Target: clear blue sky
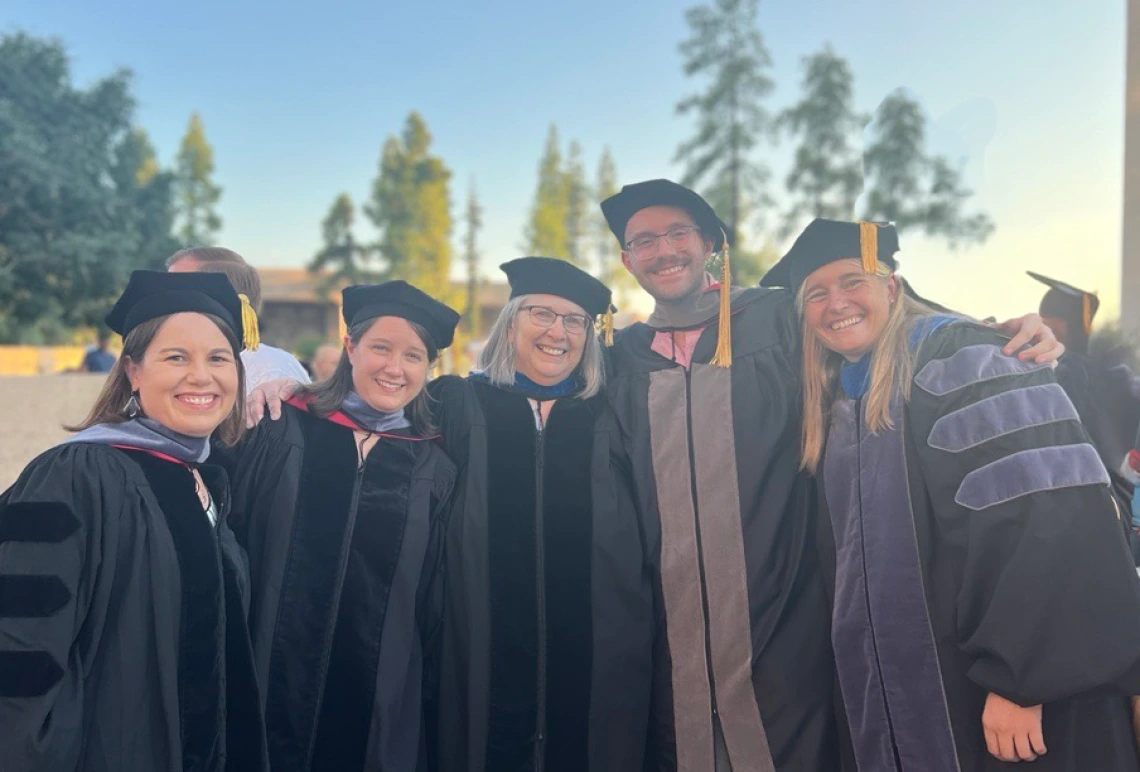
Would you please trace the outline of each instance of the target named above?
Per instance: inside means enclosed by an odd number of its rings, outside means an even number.
[[[199,110],[215,152],[225,225],[221,241],[261,265],[301,265],[319,246],[319,222],[339,191],[362,202],[376,173],[381,144],[414,108],[426,116],[437,150],[453,171],[453,215],[459,220],[468,183],[474,180],[486,211],[482,243],[486,271],[517,254],[548,124],[583,145],[591,176],[602,146],[611,146],[623,182],[680,174],[672,152],[692,126],[674,115],[673,105],[698,85],[683,78],[677,44],[687,34],[682,13],[692,0],[443,3],[427,1],[323,4],[287,2],[126,3],[121,0],[5,0],[0,6],[0,33],[20,29],[66,42],[80,83],[122,66],[134,70],[138,123],[149,132],[165,165],[171,163],[191,111]],[[1031,267],[1101,292],[1106,317],[1117,310],[1123,117],[1125,8],[1123,0],[957,0],[953,2],[814,0],[761,0],[760,24],[774,61],[774,111],[797,97],[801,59],[829,41],[855,72],[857,103],[868,112],[892,89],[907,87],[933,119],[932,147],[963,160],[976,202],[996,220],[998,231],[983,247],[956,253],[920,238],[904,236],[903,270],[922,292],[975,314],[1010,314],[1035,307],[1040,290],[1022,271]],[[779,184],[790,149],[787,143],[765,152]]]

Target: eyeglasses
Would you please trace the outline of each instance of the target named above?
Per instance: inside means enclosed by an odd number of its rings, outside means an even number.
[[[560,314],[545,306],[528,305],[521,309],[528,312],[532,322],[539,327],[546,328],[553,326],[556,320],[560,318],[563,320],[563,327],[567,333],[576,334],[582,333],[591,325],[591,320],[585,315],[573,313],[567,314]]]
[[[624,245],[637,259],[642,260],[650,259],[656,255],[658,242],[664,237],[671,248],[680,249],[689,246],[694,235],[700,232],[696,226],[678,226],[660,234],[641,234]]]

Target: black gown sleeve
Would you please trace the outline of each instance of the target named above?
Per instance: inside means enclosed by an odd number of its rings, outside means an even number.
[[[1048,702],[1112,685],[1140,659],[1140,586],[1110,493],[1108,475],[1072,404],[1048,367],[1040,367],[1001,355],[1002,338],[976,325],[961,324],[942,329],[924,343],[908,409],[909,427],[940,538],[960,545],[965,555],[956,608],[958,643],[970,663],[967,676],[981,687],[1025,706]]]
[[[12,772],[45,772],[76,768],[83,744],[84,670],[80,629],[102,629],[101,611],[92,605],[96,585],[114,575],[114,553],[103,548],[116,543],[116,522],[140,502],[113,450],[100,446],[76,444],[52,449],[31,463],[11,489],[0,496],[0,743],[1,767]]]

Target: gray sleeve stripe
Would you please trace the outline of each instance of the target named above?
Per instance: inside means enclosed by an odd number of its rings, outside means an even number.
[[[1028,373],[1051,366],[1047,364],[1040,365],[1033,362],[1022,362],[1014,356],[1006,356],[996,344],[974,344],[961,348],[948,358],[932,360],[925,365],[913,381],[922,389],[935,396],[944,396],[967,386],[1011,375]]]
[[[955,497],[956,503],[969,509],[978,511],[1033,493],[1094,484],[1109,485],[1109,479],[1101,459],[1091,444],[1081,444],[1035,448],[1011,454],[970,472],[962,482]]]
[[[1047,383],[1012,390],[991,396],[943,416],[933,425],[927,444],[936,449],[956,453],[968,450],[991,440],[1022,429],[1068,420],[1079,420],[1078,414],[1061,386],[1056,383]]]

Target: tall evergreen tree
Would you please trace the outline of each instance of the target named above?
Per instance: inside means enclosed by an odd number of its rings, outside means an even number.
[[[880,105],[872,125],[873,139],[864,154],[864,169],[868,184],[862,214],[863,219],[894,222],[900,232],[919,229],[929,236],[945,238],[952,248],[967,243],[982,243],[994,230],[994,222],[984,213],[966,214],[962,211],[972,192],[964,188],[959,170],[953,167],[946,158],[928,156],[925,145],[926,119],[919,104],[900,89],[887,97]]]
[[[175,186],[181,225],[178,235],[186,245],[212,244],[222,226],[222,220],[215,209],[222,195],[222,189],[211,180],[215,169],[212,148],[206,138],[204,127],[199,114],[195,111],[191,116],[177,156],[175,168]]]
[[[739,231],[752,213],[748,210],[768,203],[764,190],[768,175],[767,168],[752,155],[770,126],[770,116],[763,103],[773,89],[773,80],[768,76],[771,60],[757,25],[758,0],[714,0],[709,4],[690,8],[685,14],[691,35],[680,44],[686,76],[701,76],[709,81],[705,90],[681,100],[676,107],[677,114],[697,116],[697,133],[677,148],[675,161],[685,163],[684,184],[706,190],[720,190],[726,193],[726,207],[717,211],[727,217],[730,230]]]
[[[465,210],[464,261],[466,272],[466,297],[463,316],[469,333],[472,337],[477,336],[482,329],[481,310],[477,298],[479,285],[478,270],[479,255],[478,244],[478,236],[483,224],[482,218],[483,210],[478,200],[473,182],[468,193]]]
[[[586,250],[586,243],[588,213],[587,209],[590,203],[590,194],[580,145],[576,140],[570,143],[564,174],[564,183],[566,190],[566,255],[568,260],[583,269],[587,265]]]
[[[431,153],[431,135],[422,116],[414,111],[408,115],[401,137],[389,137],[383,148],[378,176],[373,185],[371,200],[364,210],[381,234],[378,250],[385,262],[388,276],[407,280],[426,292],[446,302],[454,302],[449,277],[451,258],[450,238],[452,227],[449,186],[451,173],[440,157]]]
[[[857,113],[854,106],[853,77],[847,63],[828,45],[820,52],[803,59],[802,100],[782,112],[778,125],[798,140],[794,164],[784,183],[793,200],[780,235],[785,236],[802,225],[805,217],[823,217],[833,219],[851,219],[863,184],[862,159],[851,142],[868,120]]]
[[[353,231],[355,220],[355,206],[349,194],[341,193],[334,201],[322,222],[322,233],[323,247],[313,257],[308,266],[308,271],[321,277],[321,290],[326,293],[336,288],[347,285],[374,282],[381,278],[370,264],[371,255],[368,249],[357,241]]]
[[[126,212],[131,228],[138,236],[137,254],[133,262],[141,267],[160,268],[167,257],[179,248],[179,243],[173,234],[174,219],[173,174],[159,167],[154,149],[146,132],[140,128],[135,128],[124,136],[116,148],[112,176],[117,189],[127,205]]]
[[[615,303],[621,307],[627,292],[637,287],[636,279],[623,267],[619,254],[620,249],[598,205],[602,201],[619,192],[617,167],[610,148],[606,145],[599,159],[594,186],[594,194],[595,204],[592,210],[592,232],[597,266],[596,275],[615,293]]]
[[[559,135],[556,126],[551,125],[538,169],[538,179],[535,196],[525,234],[526,249],[530,254],[567,259],[571,257],[568,244],[567,229],[569,206],[566,180],[559,143]]]

